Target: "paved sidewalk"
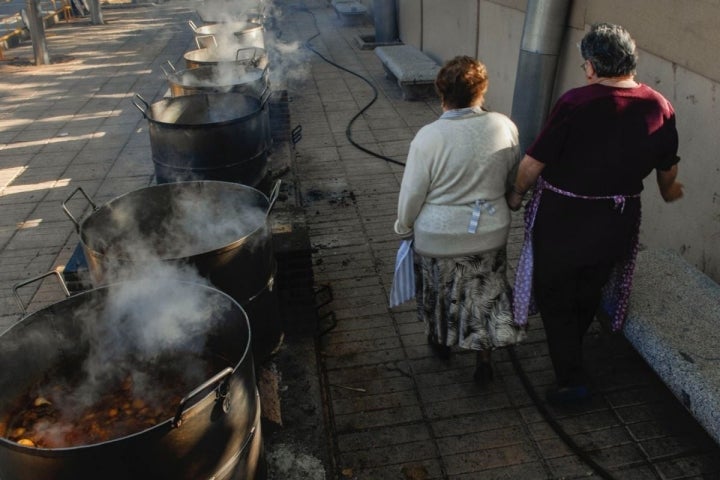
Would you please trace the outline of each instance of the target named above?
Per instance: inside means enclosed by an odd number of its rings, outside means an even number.
[[[533,318],[528,342],[516,349],[519,366],[532,388],[529,394],[508,351],[494,354],[496,381],[485,389],[472,383],[473,355],[457,351],[448,362],[434,358],[410,304],[392,310],[386,307],[397,241],[391,231],[403,168],[355,148],[346,137],[347,123],[374,98],[368,83],[301,47],[305,41],[329,60],[367,79],[378,88],[378,100],[353,123],[352,139],[364,148],[402,162],[414,133],[441,112],[436,100],[404,102],[396,83],[386,78],[374,51],[358,49],[357,35],[372,33],[372,25],[345,26],[325,1],[277,2],[277,39],[285,48],[273,67],[290,75],[274,79],[273,88],[288,90],[291,127],[302,125],[302,140],[293,148],[289,172],[284,176],[288,205],[278,215],[307,230],[315,287],[319,296],[332,292],[331,301],[319,309],[313,323],[293,325],[290,317],[286,341],[275,359],[282,424],[266,430],[266,445],[276,479],[510,479],[601,478],[556,434],[533,401],[532,393],[541,394],[553,382],[541,322]],[[177,65],[193,44],[187,21],[201,2],[173,2],[103,9],[106,25],[91,26],[86,18],[49,28],[47,43],[53,65],[32,67],[32,47],[26,44],[7,52],[0,66],[0,331],[22,317],[11,290],[17,283],[65,264],[77,246],[77,234],[60,205],[79,185],[99,203],[154,183],[147,122],[131,103],[136,93],[153,102],[168,90],[161,68],[168,60]],[[610,336],[597,326],[588,340],[588,363],[594,378],[595,399],[583,409],[548,412],[590,458],[621,479],[681,479],[720,478],[720,451],[621,336]],[[20,291],[32,311],[63,298],[55,283],[47,281]],[[522,233],[518,214],[510,236],[510,265],[515,265]]]
[[[159,98],[167,88],[160,68],[168,61],[177,62],[191,43],[192,35],[187,24],[187,18],[197,18],[189,7],[167,5],[161,8],[151,6],[132,8],[107,9],[107,25],[91,26],[87,17],[54,26],[47,30],[47,47],[53,64],[39,67],[32,65],[33,55],[29,42],[6,52],[6,61],[0,63],[1,104],[0,109],[0,260],[2,267],[0,274],[0,328],[17,320],[18,309],[11,290],[12,285],[66,263],[78,242],[74,226],[60,206],[79,185],[99,204],[127,192],[149,185],[153,178],[147,122],[130,101],[136,93],[149,100]],[[57,300],[58,290],[51,285],[43,288],[33,299],[33,309]]]

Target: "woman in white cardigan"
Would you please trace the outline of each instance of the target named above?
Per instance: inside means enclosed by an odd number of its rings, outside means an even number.
[[[490,353],[494,348],[512,345],[522,340],[525,332],[514,324],[511,305],[511,291],[506,275],[506,246],[510,223],[510,214],[505,195],[520,157],[517,128],[507,116],[482,109],[488,81],[486,68],[482,63],[468,56],[458,56],[446,63],[438,73],[435,84],[444,112],[439,119],[421,128],[411,143],[400,190],[395,232],[403,238],[412,238],[415,257],[416,299],[419,319],[425,322],[428,341],[440,358],[448,358],[453,346],[478,351],[474,378],[480,384],[488,382],[493,378]]]

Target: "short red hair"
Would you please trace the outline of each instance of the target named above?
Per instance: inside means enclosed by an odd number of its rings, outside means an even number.
[[[483,63],[469,56],[457,56],[444,64],[437,76],[435,82],[435,89],[445,106],[451,109],[466,108],[476,103],[478,99],[482,98],[488,89],[488,79],[486,67]]]

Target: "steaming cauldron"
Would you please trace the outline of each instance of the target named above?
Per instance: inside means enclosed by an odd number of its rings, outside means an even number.
[[[203,93],[162,99],[150,105],[139,95],[134,96],[143,104],[132,101],[148,121],[152,155],[157,183],[193,180],[210,180],[233,181],[256,187],[268,173],[268,156],[271,145],[271,135],[268,99],[239,93],[229,92],[224,93]]]
[[[245,312],[231,297],[211,287],[189,282],[165,280],[145,285],[123,282],[84,292],[28,315],[0,336],[0,360],[4,368],[0,383],[0,417],[8,426],[12,406],[49,373],[58,369],[80,372],[88,365],[96,365],[93,345],[106,343],[116,348],[114,360],[107,361],[108,373],[113,373],[121,363],[132,367],[141,350],[157,369],[172,364],[194,365],[202,355],[218,372],[197,384],[184,385],[186,396],[177,404],[169,404],[170,414],[158,423],[122,437],[65,448],[39,448],[24,446],[7,439],[4,431],[0,433],[0,476],[3,480],[168,479],[257,479],[265,476],[260,425],[260,409],[250,348],[250,330]],[[140,335],[123,337],[126,343],[102,333],[128,331],[127,324],[117,325],[133,317],[133,325],[154,326],[169,308],[173,313],[162,320],[192,326],[167,343],[154,342],[154,349],[144,350]],[[197,308],[178,309],[177,304],[191,298]],[[131,313],[141,305],[147,315]],[[161,399],[165,392],[156,391]]]
[[[208,65],[215,65],[219,63],[232,63],[249,66],[256,68],[264,69],[268,67],[268,58],[266,50],[262,48],[250,47],[243,47],[241,48],[200,48],[186,52],[183,57],[185,60],[187,68],[193,68]]]
[[[276,265],[268,216],[278,197],[280,182],[276,182],[269,198],[254,188],[236,183],[215,181],[195,181],[162,184],[139,189],[118,197],[99,207],[85,194],[81,187],[77,188],[63,204],[64,211],[75,224],[94,285],[100,285],[128,277],[143,276],[145,269],[153,269],[157,264],[189,265],[218,288],[230,295],[248,312],[253,336],[253,352],[256,361],[263,361],[277,345],[282,335],[279,321],[274,283]],[[67,203],[79,191],[94,208],[80,223],[70,212]]]
[[[260,97],[263,101],[270,92],[267,70],[232,64],[226,67],[215,65],[210,65],[171,72],[166,74],[172,97],[202,93],[218,93],[235,92]]]
[[[214,46],[237,45],[235,48],[246,47],[252,47],[265,48],[263,28],[259,23],[232,21],[233,22],[212,23],[198,27],[190,20],[189,24],[195,34],[195,38],[199,48],[211,48]]]

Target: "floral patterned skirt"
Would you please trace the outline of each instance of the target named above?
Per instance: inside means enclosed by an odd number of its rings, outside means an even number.
[[[507,257],[505,247],[477,255],[453,258],[440,258],[426,257],[415,253],[416,296],[419,319],[425,323],[427,336],[435,343],[475,350],[486,350],[513,345],[523,340],[526,332],[524,327],[515,324],[512,312],[511,288],[507,280]]]

